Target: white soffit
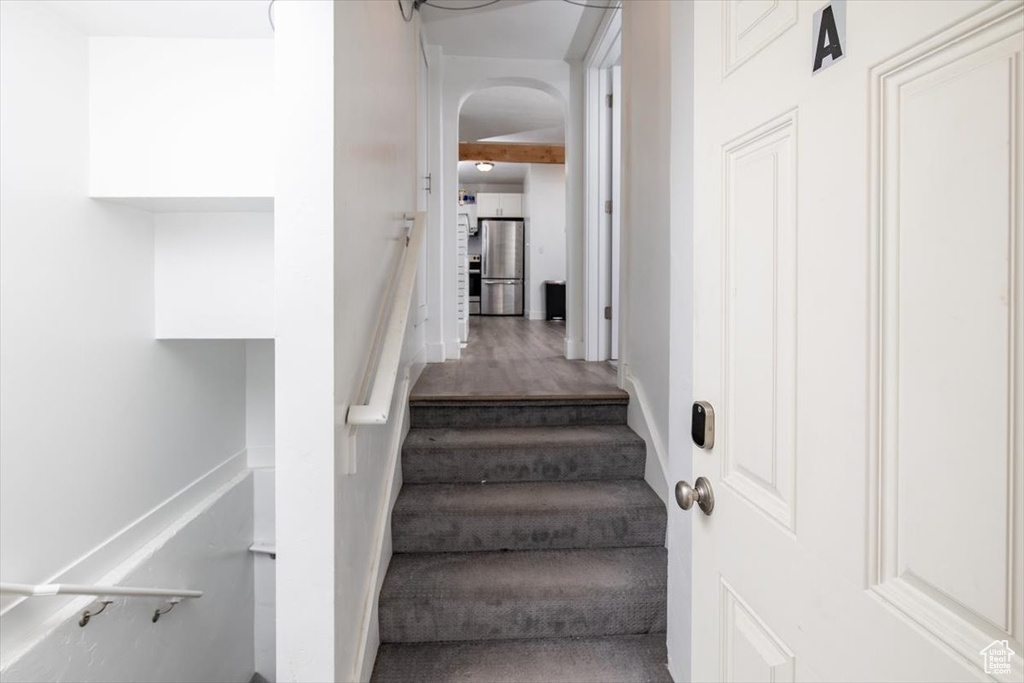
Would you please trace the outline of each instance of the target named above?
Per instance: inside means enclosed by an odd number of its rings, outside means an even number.
[[[528,142],[548,144],[564,143],[564,124],[562,107],[556,99],[541,91],[525,87],[503,86],[486,89],[473,94],[465,102],[460,112],[459,125],[459,141],[473,142],[500,137],[516,136],[515,140],[504,141]]]

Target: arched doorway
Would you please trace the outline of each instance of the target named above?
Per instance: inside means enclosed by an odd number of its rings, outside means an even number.
[[[567,356],[566,319],[572,316],[571,306],[566,306],[565,293],[575,232],[569,228],[569,197],[565,160],[567,145],[568,106],[566,90],[536,79],[511,77],[486,79],[466,88],[459,96],[454,131],[459,145],[452,145],[454,168],[445,168],[453,181],[445,186],[458,191],[451,224],[458,233],[452,241],[457,264],[468,255],[472,260],[457,277],[458,286],[473,291],[458,291],[459,310],[466,312],[459,324],[460,339],[467,340],[472,315],[520,315],[528,321],[560,320],[559,353]],[[485,270],[481,221],[498,217],[522,222],[522,283],[490,283],[490,287],[481,291],[481,282],[494,273],[472,272]],[[487,292],[508,291],[509,298],[521,286],[521,298],[512,309],[488,310]],[[494,160],[486,150],[493,147],[513,155],[523,154],[522,160]],[[531,157],[534,152],[543,154],[554,149],[559,156]],[[557,281],[563,284],[546,288],[545,281]],[[496,207],[499,200],[510,206]],[[477,152],[481,159],[467,157]],[[454,193],[446,189],[446,200]],[[555,292],[548,302],[549,289]],[[465,231],[469,237],[458,237]]]

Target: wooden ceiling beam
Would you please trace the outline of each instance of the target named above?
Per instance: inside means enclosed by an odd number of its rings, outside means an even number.
[[[476,143],[460,142],[459,147],[459,161],[484,161],[514,163],[528,163],[565,164],[565,145],[516,144],[502,143]]]

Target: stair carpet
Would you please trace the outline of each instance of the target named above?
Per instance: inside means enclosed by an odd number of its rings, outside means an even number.
[[[378,607],[381,643],[371,680],[380,683],[403,681],[487,682],[670,681],[665,650],[666,596],[665,505],[644,480],[645,444],[626,424],[627,399],[412,401],[411,428],[402,450],[403,485],[392,513],[393,556],[383,584]]]

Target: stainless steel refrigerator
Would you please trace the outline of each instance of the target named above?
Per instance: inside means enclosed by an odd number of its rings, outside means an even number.
[[[524,307],[524,225],[522,220],[499,220],[485,219],[480,222],[481,256],[481,315],[522,315]]]

